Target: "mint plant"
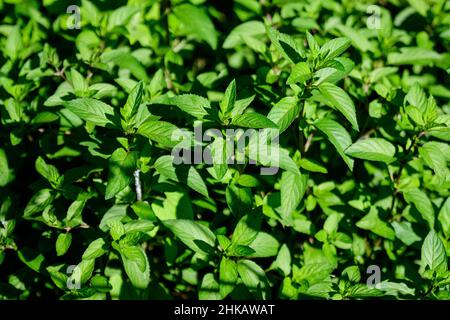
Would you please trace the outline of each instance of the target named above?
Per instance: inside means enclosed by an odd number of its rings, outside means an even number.
[[[101,1],[0,1],[0,226],[0,299],[319,299],[450,299],[450,173],[448,165],[450,158],[450,3],[444,0],[388,1],[269,1],[235,0],[228,3],[189,0],[107,2]]]

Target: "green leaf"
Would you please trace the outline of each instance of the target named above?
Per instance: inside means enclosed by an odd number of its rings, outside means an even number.
[[[42,212],[46,207],[52,203],[55,197],[55,192],[54,194],[53,190],[47,189],[41,189],[31,198],[26,207],[24,210],[24,217],[25,219],[30,218],[37,213]]]
[[[126,152],[123,148],[119,148],[112,154],[109,160],[109,172],[108,181],[105,193],[105,199],[107,200],[112,198],[118,193],[127,187],[130,183],[133,177],[133,172],[136,167],[137,156],[137,152]]]
[[[230,246],[227,251],[227,255],[231,257],[248,257],[254,254],[254,250],[248,246],[236,245],[232,246]]]
[[[146,268],[146,258],[145,254],[141,249],[140,247],[136,246],[126,246],[122,248],[120,248],[120,250],[121,254],[128,260],[133,261],[140,272],[144,272]]]
[[[305,158],[302,158],[299,163],[300,167],[306,170],[313,172],[317,172],[326,174],[328,172],[327,168],[313,160]]]
[[[423,0],[408,0],[408,3],[421,15],[425,17],[427,16],[427,11],[429,10],[429,6],[427,2]]]
[[[4,49],[4,53],[10,58],[13,60],[17,59],[23,51],[24,46],[19,25],[15,25],[17,26],[12,27],[8,34]]]
[[[173,156],[166,155],[158,158],[155,162],[153,166],[158,173],[174,181],[179,182],[186,184],[191,188],[196,191],[205,196],[208,197],[208,190],[206,185],[204,181],[198,171],[193,166],[183,165],[174,165],[174,160]]]
[[[234,107],[236,99],[236,83],[234,79],[232,81],[227,88],[224,96],[220,103],[220,109],[223,116],[227,117],[231,112]]]
[[[425,48],[415,47],[402,47],[399,52],[392,52],[387,55],[387,60],[388,64],[395,65],[410,65],[421,66],[432,65],[439,62],[443,57],[438,53],[436,51]]]
[[[56,285],[59,289],[64,290],[68,287],[67,286],[68,275],[65,274],[59,271],[61,269],[61,265],[57,266],[50,266],[46,268],[46,269],[50,276],[52,280]]]
[[[421,239],[414,231],[410,222],[402,221],[404,222],[399,222],[393,221],[392,225],[395,231],[396,237],[399,239],[408,246],[415,242],[420,241]]]
[[[331,242],[333,245],[340,249],[344,249],[347,250],[352,248],[352,244],[353,242],[352,238],[348,235],[344,233],[340,232],[336,232],[332,237]]]
[[[334,58],[340,55],[351,45],[351,41],[347,38],[342,37],[340,38],[336,38],[331,40],[327,42],[320,48],[319,53],[324,61],[333,59]]]
[[[190,200],[186,193],[176,190],[166,191],[164,193],[166,197],[161,203],[158,201],[154,201],[151,205],[151,209],[153,210],[156,217],[161,220],[182,219],[186,219],[191,220],[194,214],[192,209],[192,205]]]
[[[438,220],[444,233],[448,238],[450,234],[450,198],[447,198],[442,206],[440,211],[438,215]]]
[[[161,104],[172,105],[176,106],[183,111],[199,119],[204,117],[209,114],[209,109],[211,109],[210,102],[206,98],[192,94],[183,94],[172,97],[162,96],[155,99],[150,103],[155,104]]]
[[[287,245],[283,244],[280,249],[277,256],[275,261],[271,265],[270,269],[276,269],[280,270],[283,276],[288,277],[291,272],[291,266],[292,260],[290,251]]]
[[[330,235],[336,232],[337,232],[339,223],[344,216],[343,214],[335,212],[328,216],[324,223],[323,230],[327,232],[326,233]]]
[[[242,217],[237,224],[234,230],[233,235],[231,241],[233,245],[249,246],[256,238],[261,226],[261,215],[258,211],[254,211]]]
[[[361,275],[358,266],[349,266],[342,271],[342,275],[346,275],[348,278],[350,282],[356,283],[360,282],[361,278]]]
[[[293,278],[295,282],[300,283],[304,280],[308,280],[309,286],[320,282],[329,277],[330,273],[332,272],[333,268],[327,261],[323,261],[321,262],[305,263],[300,269],[296,268],[293,269]]]
[[[378,211],[375,207],[372,207],[368,214],[356,223],[356,226],[362,229],[369,230],[378,235],[391,240],[395,240],[395,231],[391,228],[389,224],[379,218]]]
[[[265,273],[263,269],[253,261],[244,259],[238,261],[237,266],[238,272],[240,277],[242,281],[249,291],[255,295],[257,299],[264,299],[268,298],[268,289],[269,287],[267,278]]]
[[[227,172],[228,168],[228,163],[229,163],[234,150],[233,149],[234,146],[233,140],[228,140],[218,135],[214,140],[212,144],[210,145],[210,149],[212,160],[213,169],[217,180],[221,180]]]
[[[65,254],[68,250],[72,242],[72,234],[70,233],[61,233],[60,235],[59,233],[56,243],[56,250],[57,256],[61,256]]]
[[[259,180],[255,177],[251,175],[245,174],[243,174],[239,176],[238,183],[240,186],[247,187],[256,187],[260,185],[260,184]]]
[[[426,164],[434,171],[441,181],[444,181],[448,170],[447,167],[447,162],[445,157],[441,150],[440,145],[434,142],[427,142],[419,148],[419,153]]]
[[[315,55],[317,55],[319,51],[320,48],[319,45],[314,37],[310,32],[306,32],[306,38],[308,45],[309,49],[310,49],[312,54]]]
[[[223,44],[223,48],[228,49],[236,48],[238,46],[247,43],[243,37],[243,36],[252,37],[257,37],[265,34],[266,32],[264,23],[260,21],[248,21],[241,24],[234,28],[226,38]]]
[[[30,268],[35,271],[39,272],[44,268],[46,263],[45,258],[42,254],[31,248],[25,247],[24,247],[18,251],[17,254],[20,260]]]
[[[11,172],[8,164],[8,160],[5,151],[2,149],[0,149],[0,187],[3,187],[7,185],[11,178]]]
[[[303,60],[305,55],[304,50],[298,42],[294,38],[289,35],[281,33],[277,30],[270,26],[267,30],[270,40],[278,52],[286,59],[295,64]]]
[[[135,6],[122,6],[112,11],[108,18],[107,30],[108,30],[112,31],[114,28],[124,26],[128,23],[132,16],[136,14],[139,10],[140,9]]]
[[[258,232],[255,238],[248,246],[254,251],[250,254],[245,256],[252,257],[262,258],[271,257],[277,255],[278,250],[280,245],[277,239],[271,235],[267,233],[263,232]]]
[[[339,64],[339,63],[335,62],[335,65],[332,65],[329,67],[322,68],[318,70],[314,73],[314,79],[315,79],[313,83],[314,86],[319,86],[323,83],[334,83],[333,79],[338,78],[338,74],[345,72],[344,67]]]
[[[207,273],[203,278],[199,289],[199,300],[219,300],[223,297],[221,297],[220,288],[220,283],[217,282],[214,276],[215,275],[211,273]]]
[[[371,51],[372,52],[374,51],[374,47],[370,41],[369,41],[367,36],[367,32],[365,32],[361,29],[352,28],[346,25],[339,24],[337,28],[343,35],[351,40],[353,46],[363,52]]]
[[[141,232],[146,233],[153,230],[156,226],[155,225],[152,221],[144,220],[134,220],[124,225],[125,232],[127,235],[131,233]]]
[[[346,294],[348,296],[354,298],[363,298],[374,297],[378,297],[383,295],[382,291],[376,288],[370,287],[365,284],[356,284],[349,288]]]
[[[422,88],[419,83],[415,82],[409,89],[404,99],[404,104],[408,103],[413,106],[417,107],[419,110],[424,111],[425,108],[427,103],[427,97],[425,92]]]
[[[386,280],[381,282],[378,285],[378,289],[384,291],[386,295],[393,295],[395,296],[399,294],[406,295],[414,295],[415,289],[409,288],[405,283],[401,283],[391,282]]]
[[[419,212],[424,220],[426,221],[431,229],[434,228],[435,220],[435,215],[433,206],[430,200],[424,191],[417,189],[411,189],[404,192],[403,194],[406,201],[413,204]]]
[[[119,49],[114,49],[103,53],[100,57],[101,62],[106,64],[110,63],[116,65],[121,69],[127,70],[136,78],[140,80],[148,80],[148,76],[145,68],[136,57],[129,52],[129,48],[123,47]]]
[[[121,248],[120,252],[125,271],[129,278],[133,286],[140,289],[146,289],[150,281],[150,266],[146,255],[144,250],[140,247],[136,246],[130,246],[128,247]]]
[[[353,171],[353,165],[354,161],[345,154],[345,151],[352,143],[351,137],[344,127],[337,122],[328,118],[322,118],[314,123],[314,126],[325,134],[329,140],[334,146],[349,168]]]
[[[293,67],[291,72],[287,80],[286,84],[290,85],[296,83],[303,83],[308,80],[312,78],[312,73],[307,62],[299,62]]]
[[[285,131],[292,123],[298,116],[300,112],[301,106],[297,98],[295,97],[284,97],[273,106],[267,116],[267,118],[273,122],[277,126],[281,133]]]
[[[287,223],[291,223],[293,211],[296,209],[303,197],[306,190],[308,179],[308,175],[302,174],[296,174],[289,171],[283,171],[280,182],[281,202],[281,206],[279,210],[281,214],[282,219]]]
[[[86,80],[76,69],[72,68],[71,73],[70,72],[71,78],[72,86],[76,95],[79,96],[84,96],[88,89],[88,83]]]
[[[346,119],[350,122],[355,130],[359,131],[358,123],[357,122],[355,106],[352,100],[344,90],[337,86],[327,82],[323,82],[325,83],[320,84],[318,88],[320,92],[330,106],[336,109],[343,114]]]
[[[101,14],[96,6],[90,1],[86,0],[82,0],[82,8],[83,14],[90,23],[94,26],[98,26],[99,22],[100,22]]]
[[[421,268],[420,272],[425,275],[429,272],[434,273],[438,276],[448,271],[447,260],[448,260],[445,248],[442,242],[437,233],[432,229],[428,234],[423,243],[421,251]]]
[[[90,260],[95,259],[102,256],[103,255],[107,252],[107,246],[103,238],[98,238],[90,243],[86,250],[84,252],[82,258],[84,260]]]
[[[181,21],[183,25],[189,32],[189,34],[195,35],[198,38],[207,42],[212,48],[212,49],[216,49],[217,45],[217,33],[215,28],[211,20],[206,12],[202,8],[189,4],[182,4],[173,8],[173,12],[177,18]]]
[[[290,172],[295,174],[300,175],[300,171],[297,165],[294,161],[289,155],[289,151],[281,147],[277,148],[273,148],[276,150],[271,150],[271,155],[272,155],[277,152],[278,152],[278,163],[275,163],[275,166],[278,166],[283,169]],[[269,162],[270,165],[273,165],[273,163]]]
[[[164,75],[163,69],[159,69],[154,75],[151,81],[150,82],[149,87],[150,95],[152,98],[158,95],[163,90],[165,86]]]
[[[219,282],[221,298],[223,299],[231,293],[234,289],[236,285],[238,279],[238,275],[237,266],[236,262],[225,257],[222,257],[220,264],[219,271]]]
[[[143,94],[144,92],[143,85],[142,81],[135,86],[128,97],[126,102],[124,106],[120,110],[122,116],[125,120],[127,123],[133,121],[131,120],[135,117],[142,100]]]
[[[16,122],[20,122],[22,117],[23,117],[23,113],[21,110],[21,105],[17,100],[10,98],[12,99],[7,99],[4,104],[5,107],[8,114],[11,119],[12,120]]]
[[[112,288],[111,284],[109,283],[108,278],[107,278],[103,276],[97,275],[93,277],[92,278],[90,282],[91,286],[96,290],[100,292],[110,292]]]
[[[192,221],[190,220],[179,219],[175,220],[165,220],[161,222],[170,230],[188,247],[192,250],[196,252],[208,255],[213,253],[215,245],[216,238],[213,232],[203,225],[197,222]]]
[[[269,128],[278,128],[276,124],[266,117],[258,113],[254,112],[249,112],[251,113],[245,113],[236,117],[232,119],[232,124],[238,126],[242,127],[258,129]]]
[[[255,95],[253,95],[242,99],[236,100],[234,104],[234,107],[231,112],[231,117],[234,118],[244,113],[244,112],[250,105],[253,101],[255,97]]]
[[[51,112],[40,112],[33,118],[32,123],[33,124],[39,125],[40,124],[51,123],[57,121],[59,118],[59,116]]]
[[[75,114],[82,119],[90,122],[98,126],[114,125],[114,109],[107,104],[101,101],[91,98],[81,98],[73,100],[66,102],[64,102],[64,106]]]
[[[396,159],[394,158],[396,150],[394,145],[387,141],[381,138],[369,138],[365,139],[361,139],[354,143],[349,147],[345,151],[346,154],[355,158],[373,161],[379,161],[389,163]]]
[[[107,232],[109,229],[109,224],[110,226],[113,221],[120,221],[127,215],[127,211],[128,205],[121,204],[117,204],[117,205],[112,206],[103,216],[101,221],[99,227],[103,232]]]
[[[157,219],[154,212],[151,207],[149,203],[144,201],[136,201],[131,207],[138,217],[145,220],[156,221]]]
[[[381,67],[373,70],[370,74],[370,79],[372,83],[380,82],[378,81],[388,76],[397,72],[399,68],[395,67]]]
[[[110,229],[109,231],[111,236],[114,241],[118,241],[125,233],[125,229],[123,225],[120,221],[118,221],[114,220],[116,221],[111,221],[111,223],[109,225]]]
[[[238,217],[240,217],[244,215],[252,209],[253,203],[253,196],[249,188],[240,187],[234,184],[230,184],[232,185],[227,186],[225,193],[227,205],[228,205],[232,213]]]
[[[343,57],[338,57],[330,61],[325,64],[327,67],[317,70],[314,75],[317,79],[312,85],[318,85],[323,82],[328,82],[336,84],[340,80],[346,77],[355,67],[355,63],[350,59]]]
[[[288,150],[280,146],[270,138],[267,139],[265,134],[267,131],[264,133],[252,136],[248,145],[249,153],[248,158],[265,167],[260,169],[263,175],[272,175],[278,172],[280,168],[298,175],[301,175],[298,167],[294,160],[290,156]]]
[[[225,250],[229,249],[228,248],[231,244],[231,242],[228,237],[227,237],[223,235],[218,234],[217,237],[218,242],[221,249]]]
[[[406,109],[405,110],[408,115],[414,122],[420,126],[425,126],[425,121],[424,123],[422,111],[418,108],[414,106],[408,106],[404,108]]]
[[[60,183],[60,175],[56,167],[55,166],[46,164],[43,158],[39,157],[36,160],[35,165],[36,169],[40,175],[46,179],[54,188],[57,188]]]
[[[67,226],[70,227],[74,227],[79,225],[83,222],[82,219],[82,212],[85,206],[87,200],[82,199],[84,200],[77,200],[75,201],[69,206],[65,220]]]
[[[164,147],[172,147],[176,146],[179,142],[174,139],[178,136],[179,129],[174,125],[168,122],[152,120],[148,120],[141,125],[138,129],[137,133],[151,140],[156,142]]]

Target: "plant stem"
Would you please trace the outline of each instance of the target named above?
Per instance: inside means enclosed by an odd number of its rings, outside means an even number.
[[[135,179],[135,186],[137,201],[141,201],[142,199],[142,188],[140,178],[140,170],[138,169],[136,170],[135,170],[133,174]]]
[[[304,153],[306,153],[311,145],[314,135],[314,131],[312,131],[309,135],[305,143],[304,148]]]

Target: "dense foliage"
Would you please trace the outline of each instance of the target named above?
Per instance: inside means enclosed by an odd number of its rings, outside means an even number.
[[[176,0],[83,1],[47,0],[0,0],[0,298],[107,299],[361,299],[450,299],[450,272],[447,264],[450,253],[450,144],[450,2],[445,0],[382,0],[378,1],[330,0],[236,0],[232,1]],[[249,152],[260,132],[269,139],[280,137],[269,155]],[[188,155],[199,146],[201,151],[200,161],[180,161],[176,154]],[[230,160],[226,151],[230,141],[246,143]],[[216,135],[192,139],[199,130],[215,129]]]

